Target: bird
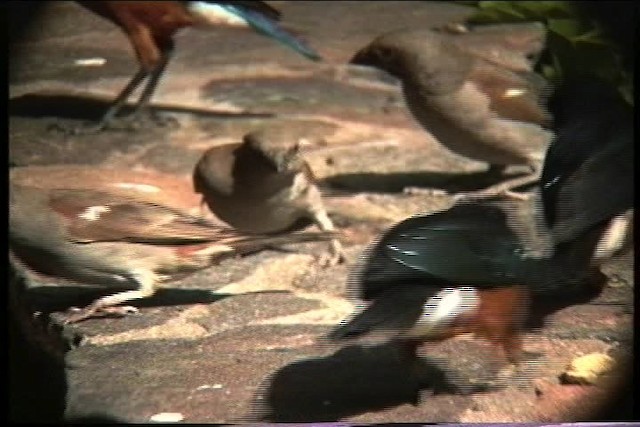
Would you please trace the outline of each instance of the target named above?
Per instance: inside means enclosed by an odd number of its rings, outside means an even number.
[[[402,29],[383,34],[361,49],[350,60],[351,64],[376,67],[399,79],[407,106],[416,120],[443,145],[453,152],[472,159],[489,163],[491,173],[501,172],[510,165],[526,165],[533,171],[524,177],[517,177],[475,192],[464,194],[458,197],[481,197],[503,194],[518,197],[511,189],[538,181],[546,148],[553,134],[548,128],[550,116],[543,106],[549,90],[546,81],[533,72],[517,72],[465,50],[461,41],[450,35],[432,30]]]
[[[527,327],[541,327],[550,311],[589,301],[602,291],[607,278],[600,270],[601,263],[623,250],[624,234],[628,241],[633,208],[632,119],[611,89],[578,79],[563,83],[552,95],[549,108],[554,115],[554,136],[545,159],[543,178],[531,197],[524,200],[503,199],[496,195],[490,198],[457,202],[450,209],[439,212],[415,215],[391,227],[365,251],[350,283],[366,305],[327,334],[326,339],[336,342],[374,336],[396,343],[401,354],[415,371],[417,347],[424,341],[440,341],[462,333],[471,332],[486,338],[500,348],[511,366],[517,365],[524,355],[520,333]]]
[[[556,134],[550,145],[542,170],[541,187],[546,222],[558,244],[571,240],[588,229],[603,223],[614,225],[630,220],[634,201],[634,122],[633,109],[612,85],[596,77],[583,76],[574,78],[561,85],[556,91],[550,101],[551,108],[555,111],[554,118]],[[614,253],[622,242],[612,242]]]
[[[92,133],[101,131],[110,125],[123,108],[127,100],[135,90],[144,80],[148,78],[131,118],[143,118],[145,114],[155,122],[161,124],[167,124],[149,109],[149,102],[174,52],[174,36],[178,30],[187,27],[225,26],[251,28],[259,33],[272,38],[289,47],[310,60],[321,61],[321,56],[301,39],[279,25],[280,12],[263,1],[77,1],[81,6],[113,23],[122,29],[130,41],[139,63],[139,69],[117,96],[97,124],[84,128],[75,129],[74,133]]]
[[[202,196],[201,206],[206,205],[216,217],[242,232],[263,234],[282,233],[298,230],[315,223],[321,231],[333,232],[335,228],[323,204],[322,195],[313,172],[301,153],[302,139],[288,126],[274,125],[257,129],[244,135],[242,142],[215,146],[205,151],[195,166],[193,174],[194,191]],[[329,251],[320,258],[320,265],[331,266],[344,261],[343,249],[338,239],[332,239]]]
[[[75,323],[89,318],[107,315],[124,315],[136,311],[134,307],[118,305],[128,301],[151,297],[162,283],[213,265],[224,259],[254,252],[274,245],[326,239],[334,236],[327,232],[278,235],[247,235],[226,227],[217,226],[201,218],[185,214],[170,207],[112,194],[102,191],[57,188],[45,189],[11,184],[9,210],[9,240],[11,254],[20,264],[37,273],[71,280],[79,283],[129,289],[99,298],[89,305],[65,316],[64,323]]]
[[[602,291],[603,276],[590,267],[591,257],[597,242],[593,235],[586,235],[559,250],[555,248],[550,234],[544,232],[544,223],[534,218],[534,196],[528,200],[518,200],[493,198],[459,203],[444,211],[411,217],[393,226],[371,244],[361,257],[361,263],[352,273],[350,286],[365,303],[324,337],[335,344],[346,341],[365,342],[372,340],[388,342],[395,345],[403,362],[407,363],[418,381],[420,364],[416,349],[424,342],[439,342],[464,333],[472,333],[489,341],[499,349],[507,363],[506,372],[513,369],[526,358],[535,354],[524,351],[521,335],[525,329],[543,326],[546,315],[557,309],[592,299]],[[550,300],[556,305],[551,308],[540,304]]]
[[[468,23],[460,23],[452,22],[440,27],[434,27],[433,30],[447,35],[449,40],[468,53],[501,67],[503,67],[515,72],[532,72],[545,46],[546,40],[546,30],[544,25],[539,22],[510,23],[489,25],[475,25]]]

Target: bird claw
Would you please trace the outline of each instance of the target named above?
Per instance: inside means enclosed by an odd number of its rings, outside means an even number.
[[[162,127],[170,128],[172,129],[176,129],[180,128],[180,122],[174,117],[167,115],[163,115],[156,113],[152,111],[149,115],[150,120],[154,122],[157,126]]]
[[[90,307],[80,308],[72,307],[64,317],[63,323],[64,325],[68,324],[77,323],[91,318],[108,317],[124,317],[132,314],[136,314],[140,311],[136,307],[130,306],[97,307]]]
[[[320,267],[325,268],[331,267],[345,262],[345,255],[341,252],[335,253],[329,252],[325,253],[318,258],[317,262]]]
[[[136,131],[148,126],[149,122],[156,126],[176,129],[180,127],[179,121],[173,117],[159,114],[154,111],[141,110],[124,117],[120,117],[104,122],[86,124],[82,126],[68,127],[62,125],[58,123],[52,123],[47,127],[47,131],[52,132],[58,132],[67,135],[88,135],[100,133],[106,130],[123,131]]]
[[[175,118],[158,114],[153,111],[141,110],[124,117],[119,118],[113,121],[109,124],[109,128],[116,130],[131,132],[135,132],[145,128],[157,126],[157,127],[178,128],[180,123]]]
[[[345,262],[346,258],[341,243],[337,240],[332,240],[330,244],[330,249],[318,258],[318,263],[321,268],[325,268],[334,266]]]

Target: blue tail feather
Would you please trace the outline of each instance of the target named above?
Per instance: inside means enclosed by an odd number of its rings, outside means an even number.
[[[318,61],[322,60],[320,55],[303,41],[294,35],[288,32],[278,25],[276,21],[248,8],[237,5],[220,3],[220,6],[229,12],[246,20],[248,24],[258,32],[270,37],[290,47],[310,60]]]

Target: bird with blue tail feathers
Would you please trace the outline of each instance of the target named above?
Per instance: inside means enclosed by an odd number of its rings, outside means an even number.
[[[130,123],[136,124],[141,119],[151,119],[154,124],[167,125],[173,121],[157,115],[149,108],[150,100],[174,52],[174,35],[180,29],[193,26],[200,27],[225,26],[250,28],[287,46],[310,60],[321,61],[321,56],[303,40],[284,28],[279,24],[280,12],[262,1],[218,1],[214,2],[198,1],[77,1],[80,5],[117,25],[125,32],[135,51],[140,67],[128,83],[118,95],[98,123],[90,126],[72,129],[71,133],[98,133],[111,125],[122,111],[128,99],[146,78],[147,82],[132,113],[128,118]]]

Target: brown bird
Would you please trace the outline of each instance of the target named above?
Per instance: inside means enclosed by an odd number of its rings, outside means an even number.
[[[131,300],[151,297],[160,283],[210,266],[225,258],[257,251],[269,246],[304,241],[328,239],[333,233],[304,233],[275,236],[246,235],[231,229],[214,225],[202,219],[184,214],[171,208],[98,191],[58,189],[42,189],[12,185],[10,191],[10,222],[9,237],[11,253],[23,264],[39,273],[73,280],[82,283],[134,289],[99,298],[91,304],[66,318],[67,323],[80,321],[103,313],[124,314],[134,309],[117,305]]]
[[[148,78],[133,114],[133,118],[140,118],[143,112],[159,124],[164,124],[163,120],[149,111],[149,102],[163,73],[173,54],[175,33],[182,28],[194,26],[200,27],[213,26],[249,27],[288,46],[309,59],[317,61],[321,59],[317,53],[294,35],[279,26],[280,12],[261,1],[79,1],[79,4],[120,27],[128,37],[135,51],[140,67],[101,119],[97,125],[88,128],[75,130],[79,132],[93,132],[102,130],[111,123],[124,106],[127,100],[144,79]]]
[[[300,229],[314,223],[323,231],[334,231],[334,226],[324,207],[321,194],[311,169],[300,153],[300,141],[288,127],[274,126],[255,131],[245,135],[242,143],[216,146],[205,152],[195,167],[193,177],[195,192],[202,194],[202,200],[217,217],[242,232],[266,234],[287,232]],[[344,260],[341,244],[336,238],[330,242],[330,252],[320,259],[321,265],[333,265]]]
[[[460,48],[473,55],[498,66],[503,67],[515,72],[531,72],[544,48],[546,41],[546,29],[543,23],[537,22],[528,22],[524,23],[515,23],[488,25],[448,24],[441,28],[434,28],[434,30],[442,32],[454,43]]]
[[[541,90],[540,78],[533,73],[515,72],[463,50],[460,43],[452,41],[452,36],[428,30],[400,30],[380,36],[354,56],[350,63],[377,67],[400,79],[406,103],[416,120],[442,144],[455,153],[477,160],[490,163],[490,172],[503,171],[508,165],[527,165],[534,171],[529,176],[517,177],[468,195],[488,196],[500,193],[514,195],[510,189],[534,182],[539,178],[539,172],[544,153],[552,134],[543,128],[549,117],[541,106]]]

